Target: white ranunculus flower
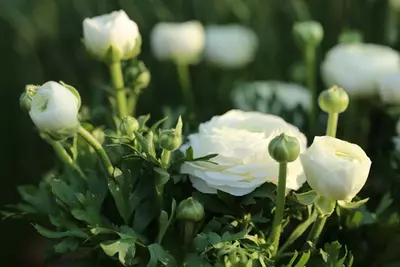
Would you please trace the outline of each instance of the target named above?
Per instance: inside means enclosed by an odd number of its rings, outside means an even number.
[[[298,139],[302,151],[306,150],[306,137],[294,126],[285,122],[282,118],[257,112],[246,112],[238,110],[232,110],[222,115],[214,117],[209,121],[200,125],[198,133],[193,134],[188,137],[189,141],[186,146],[192,146],[195,158],[215,153],[219,155],[212,159],[215,164],[207,162],[185,162],[181,168],[181,172],[190,175],[190,179],[194,187],[201,192],[215,194],[219,190],[237,196],[245,195],[251,192],[266,182],[277,184],[279,171],[279,164],[270,157],[268,150],[269,142],[275,137],[283,132]],[[287,189],[298,190],[305,181],[300,161],[299,159],[288,164],[287,183]]]
[[[379,93],[381,98],[383,102],[390,104],[399,104],[400,102],[400,72],[390,75],[386,76],[379,81]]]
[[[153,54],[160,60],[171,60],[175,62],[181,62],[187,64],[196,63],[200,58],[204,48],[205,42],[205,36],[204,29],[201,23],[197,21],[187,21],[189,22],[177,23],[164,23],[166,22],[159,23],[154,27],[151,33],[151,43]]]
[[[253,61],[258,47],[258,37],[252,30],[241,25],[233,24],[232,25],[216,26],[210,26],[206,28],[206,38],[205,59],[210,62],[218,66],[226,68],[239,68],[244,66]]]
[[[80,99],[69,89],[58,83],[53,81],[50,81],[37,88],[36,94],[32,97],[29,114],[32,120],[39,130],[50,134],[51,135],[64,138],[75,135],[79,127],[78,114],[80,103]]]
[[[128,59],[136,56],[140,52],[141,39],[138,27],[136,23],[130,19],[124,11],[120,10],[121,11],[116,11],[103,15],[91,18],[86,18],[83,22],[83,39],[86,47],[90,53],[103,60],[113,60],[115,61],[123,59]],[[113,54],[111,56],[109,53],[111,46],[113,50]]]
[[[335,200],[351,201],[362,188],[366,181],[370,170],[371,162],[369,158],[363,150],[357,145],[333,137],[325,136],[320,137],[315,137],[313,144],[304,153],[299,156],[302,164],[307,181],[313,190],[322,196]]]
[[[369,96],[377,94],[378,90],[378,83],[381,78],[387,75],[395,73],[400,71],[400,58],[399,53],[389,47],[373,44],[353,43],[355,44],[341,44],[337,45],[328,52],[321,67],[322,77],[327,87],[335,85],[342,87],[348,92],[350,96]]]

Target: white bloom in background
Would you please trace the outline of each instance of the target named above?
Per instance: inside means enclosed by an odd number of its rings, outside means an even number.
[[[352,44],[341,44],[337,45],[328,52],[321,67],[322,77],[327,87],[335,85],[342,87],[348,92],[350,96],[369,96],[377,94],[378,90],[378,82],[383,77],[400,71],[400,58],[399,53],[389,47],[375,44],[369,44],[356,43]]]
[[[311,188],[320,195],[335,200],[351,201],[362,188],[366,181],[370,170],[371,162],[369,158],[363,150],[357,145],[333,137],[325,136],[320,137],[315,137],[313,144],[307,149],[305,153],[299,155],[307,181]]]
[[[200,58],[204,48],[205,42],[205,36],[204,29],[201,23],[197,21],[188,21],[190,22],[176,23],[158,23],[153,29],[151,33],[151,45],[154,56],[160,60],[171,60],[175,62],[181,62],[187,64],[196,63]]]
[[[91,18],[86,18],[83,22],[83,39],[86,47],[90,53],[103,60],[107,60],[112,55],[109,55],[110,48],[112,47],[113,51],[113,60],[129,59],[136,56],[140,52],[141,39],[138,27],[136,23],[130,19],[124,11],[120,10],[121,11],[116,11],[103,15]]]
[[[258,38],[254,31],[241,25],[233,24],[232,25],[216,26],[208,26],[206,29],[206,38],[205,59],[210,62],[218,66],[226,68],[239,68],[244,66],[253,61],[258,47]]]
[[[311,93],[304,87],[297,84],[278,81],[255,81],[253,82],[245,83],[240,85],[232,91],[232,100],[235,107],[246,111],[255,110],[267,113],[278,113],[283,108],[288,110],[292,110],[299,106],[306,110],[311,110]],[[275,98],[275,103],[269,103],[274,96]],[[282,107],[278,107],[279,104]]]
[[[400,120],[399,118],[396,124],[396,130],[397,136],[394,136],[392,139],[393,142],[395,147],[395,150],[400,151]]]
[[[384,102],[388,104],[399,104],[400,102],[400,72],[398,73],[386,76],[379,81],[379,93],[382,100]]]
[[[235,196],[240,196],[248,194],[267,181],[277,185],[279,169],[279,164],[269,155],[268,148],[269,142],[275,137],[283,132],[298,139],[300,146],[300,151],[306,151],[306,137],[294,126],[285,122],[282,118],[257,112],[246,112],[238,110],[232,110],[222,115],[213,117],[210,121],[201,124],[198,133],[193,134],[188,137],[189,141],[185,146],[192,146],[196,158],[215,153],[219,155],[212,159],[216,164],[205,162],[185,162],[181,168],[181,172],[190,175],[190,179],[194,187],[201,192],[205,193],[214,194],[219,190]],[[298,190],[305,181],[301,164],[298,158],[295,162],[288,163],[287,184],[287,189]]]
[[[80,124],[78,120],[78,113],[80,105],[80,99],[69,89],[58,83],[53,81],[50,81],[37,88],[35,95],[32,98],[29,114],[32,120],[39,130],[50,134],[50,135],[67,137],[74,135],[77,131]]]

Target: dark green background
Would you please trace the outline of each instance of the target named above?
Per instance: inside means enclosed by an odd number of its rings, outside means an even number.
[[[232,71],[225,71],[203,63],[192,67],[191,71],[200,118],[204,120],[215,114],[228,110],[231,106],[227,93],[236,81],[258,79],[273,79],[288,80],[290,67],[302,58],[292,39],[291,30],[293,22],[312,18],[321,22],[325,30],[325,38],[318,55],[320,61],[325,51],[336,43],[340,32],[346,28],[358,29],[363,33],[366,41],[386,44],[390,41],[392,46],[398,46],[397,39],[388,39],[387,14],[387,0],[198,0],[0,0],[0,118],[1,132],[0,169],[1,175],[0,206],[18,201],[16,185],[27,183],[36,183],[40,178],[42,173],[51,168],[55,160],[50,147],[38,137],[27,114],[21,111],[18,104],[18,98],[26,84],[41,84],[49,80],[62,80],[74,86],[80,91],[84,103],[88,104],[92,102],[92,93],[108,80],[107,71],[104,66],[88,57],[81,45],[82,30],[81,25],[84,18],[102,14],[118,9],[124,9],[132,19],[138,23],[143,39],[143,51],[140,57],[150,69],[152,76],[151,84],[144,94],[139,105],[139,114],[150,112],[156,116],[161,116],[161,105],[178,105],[181,101],[174,66],[169,63],[159,63],[152,57],[149,46],[149,32],[156,23],[162,21],[182,21],[196,19],[205,24],[241,23],[254,29],[260,40],[260,47],[254,63],[243,69]],[[41,241],[26,221],[5,221],[0,224],[1,237],[0,266],[39,266]],[[319,90],[324,88],[320,82]]]

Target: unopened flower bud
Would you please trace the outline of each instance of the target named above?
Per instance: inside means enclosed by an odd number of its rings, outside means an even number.
[[[347,108],[349,104],[349,97],[345,90],[337,86],[334,86],[322,92],[319,96],[318,100],[320,108],[324,111],[328,113],[340,113],[344,112]]]
[[[284,133],[283,133],[273,138],[269,144],[268,149],[269,153],[273,159],[280,163],[288,162],[292,162],[296,160],[300,152],[300,146],[298,141],[297,138],[289,136]]]
[[[323,28],[319,22],[315,21],[306,21],[302,22],[299,22],[293,25],[293,33],[295,40],[301,47],[305,47],[309,45],[314,46],[318,46],[321,42],[323,38],[324,32],[323,33]]]
[[[182,138],[180,134],[178,134],[175,130],[169,129],[171,130],[165,130],[161,131],[159,138],[159,143],[161,148],[169,151],[173,151],[177,149],[181,146],[182,140]]]
[[[204,209],[202,204],[197,200],[191,197],[190,197],[186,199],[182,201],[181,201],[177,208],[176,214],[176,218],[179,220],[189,221],[193,222],[197,222],[203,219],[204,215]]]
[[[138,121],[134,118],[130,116],[124,116],[121,120],[119,128],[120,131],[123,136],[127,136],[130,140],[133,140],[134,138],[134,132],[138,130],[139,129],[139,125]]]

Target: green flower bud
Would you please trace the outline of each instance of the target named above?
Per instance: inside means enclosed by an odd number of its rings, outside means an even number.
[[[302,22],[299,22],[294,24],[293,29],[293,33],[295,40],[302,48],[308,46],[308,45],[317,46],[320,44],[323,38],[324,34],[322,25],[319,22],[315,21],[306,21]]]
[[[176,213],[176,218],[179,220],[189,221],[193,222],[197,222],[203,219],[204,215],[204,210],[203,206],[200,202],[195,199],[191,197],[190,197],[186,199],[182,201],[181,201],[177,208]]]
[[[170,129],[170,130],[162,130],[159,136],[159,143],[161,148],[169,151],[173,151],[179,148],[182,142],[182,138],[181,135],[174,130]]]
[[[130,140],[133,140],[134,138],[134,132],[138,130],[139,129],[139,125],[138,121],[134,118],[130,116],[124,116],[121,120],[119,128],[120,131],[123,136],[127,136]]]
[[[280,163],[288,162],[292,162],[296,160],[300,152],[300,146],[298,141],[297,138],[289,136],[284,133],[283,133],[273,138],[269,144],[268,149],[269,153],[273,159]]]
[[[329,89],[323,91],[319,96],[318,100],[320,108],[324,111],[328,113],[340,113],[344,112],[347,108],[349,104],[349,97],[345,90],[337,86],[334,86]]]
[[[31,107],[31,103],[32,101],[31,96],[30,98],[26,92],[24,92],[20,97],[19,101],[20,105],[20,107],[26,111],[29,111]]]

